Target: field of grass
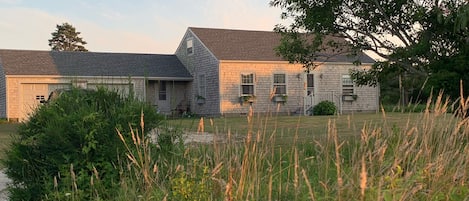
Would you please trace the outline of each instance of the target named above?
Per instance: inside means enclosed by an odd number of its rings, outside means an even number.
[[[447,113],[447,105],[439,97],[434,104],[428,104],[426,110],[420,113],[397,113],[355,114],[335,116],[284,116],[251,114],[245,117],[222,118],[184,119],[167,120],[167,130],[180,130],[194,132],[207,132],[229,137],[234,136],[242,137],[243,141],[230,141],[226,143],[194,144],[172,149],[168,152],[155,154],[148,140],[141,140],[136,132],[118,134],[123,139],[122,135],[132,135],[133,142],[124,142],[128,150],[127,158],[118,167],[121,175],[120,188],[113,190],[114,200],[291,200],[463,200],[469,197],[469,118],[459,118]],[[107,191],[94,186],[99,180],[99,172],[95,170],[91,176],[93,200],[100,200],[99,195]],[[79,199],[81,190],[75,186],[69,197]],[[53,185],[73,186],[73,180],[69,183],[61,183]],[[72,179],[75,174],[71,168]]]
[[[394,112],[385,114],[379,113],[364,113],[327,116],[287,116],[265,115],[255,115],[251,123],[247,124],[247,117],[209,118],[192,118],[169,120],[168,125],[176,128],[180,128],[187,132],[193,132],[202,131],[219,135],[226,135],[229,133],[234,136],[244,137],[249,131],[258,132],[262,131],[265,134],[274,134],[277,139],[277,143],[290,145],[295,137],[300,141],[307,141],[318,137],[327,135],[328,124],[331,120],[336,125],[337,131],[342,137],[353,136],[360,136],[363,127],[384,127],[404,127],[409,124],[416,124],[421,118],[420,113],[402,113]]]

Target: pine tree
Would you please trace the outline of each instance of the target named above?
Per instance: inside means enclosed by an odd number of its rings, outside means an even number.
[[[64,23],[61,25],[57,25],[56,28],[57,28],[55,32],[51,33],[52,37],[53,38],[47,41],[49,41],[49,45],[53,51],[89,51],[83,46],[87,44],[82,38],[78,36],[81,33],[76,31],[75,27],[68,23]]]

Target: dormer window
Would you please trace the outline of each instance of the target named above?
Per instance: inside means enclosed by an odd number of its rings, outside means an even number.
[[[187,55],[192,55],[194,53],[193,44],[193,40],[194,39],[191,38],[187,39],[186,44],[186,49]]]

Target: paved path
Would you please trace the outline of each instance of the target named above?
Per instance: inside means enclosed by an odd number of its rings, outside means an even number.
[[[6,187],[9,180],[5,174],[0,170],[0,201],[7,201],[6,191]]]

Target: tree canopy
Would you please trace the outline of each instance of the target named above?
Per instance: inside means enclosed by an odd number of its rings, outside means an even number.
[[[369,51],[383,58],[369,70],[352,72],[352,75],[357,83],[363,85],[375,85],[390,73],[411,76],[413,81],[417,78],[421,80],[426,80],[427,85],[436,89],[450,89],[452,95],[459,90],[459,85],[454,83],[462,79],[469,86],[469,76],[462,72],[469,72],[468,58],[469,36],[468,22],[469,18],[469,2],[464,0],[421,0],[415,1],[401,0],[272,0],[270,5],[283,8],[282,18],[287,19],[292,19],[293,23],[289,26],[277,25],[276,30],[283,34],[282,44],[278,49],[278,53],[292,62],[304,63],[306,67],[310,66],[306,61],[318,54],[318,46],[324,35],[333,35],[344,38],[351,43],[352,54],[361,51]],[[305,40],[298,36],[298,33],[314,34],[314,40]],[[465,87],[467,93],[469,88]]]
[[[52,49],[54,51],[89,51],[83,46],[87,44],[88,43],[83,40],[83,38],[79,37],[80,32],[77,32],[75,28],[75,27],[68,23],[64,23],[60,25],[56,25],[56,29],[55,32],[51,33],[52,37],[53,38],[47,41],[49,41],[49,45]]]

